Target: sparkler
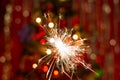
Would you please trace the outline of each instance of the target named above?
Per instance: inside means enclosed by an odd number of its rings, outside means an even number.
[[[44,63],[47,63],[49,66],[49,68],[46,75],[46,78],[49,80],[51,79],[52,73],[55,66],[57,66],[60,71],[65,74],[71,79],[72,79],[74,73],[78,65],[78,64],[82,64],[85,68],[90,70],[95,73],[96,72],[92,70],[90,65],[86,63],[84,59],[81,57],[85,54],[83,53],[86,53],[89,48],[89,46],[85,45],[84,42],[86,39],[78,38],[78,36],[77,35],[73,35],[73,29],[69,30],[65,28],[64,30],[59,29],[57,24],[50,22],[47,26],[46,24],[42,26],[40,23],[40,26],[46,31],[47,35],[45,36],[47,40],[46,45],[47,43],[48,47],[46,51],[47,53],[48,54],[38,60],[38,64],[41,65]],[[48,29],[49,27],[49,31]],[[45,16],[46,18],[46,15]]]

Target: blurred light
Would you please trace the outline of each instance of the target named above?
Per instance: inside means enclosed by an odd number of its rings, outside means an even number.
[[[108,4],[104,4],[103,7],[103,11],[104,9],[105,13],[109,14],[111,11],[111,9],[109,5]]]
[[[28,10],[24,10],[23,13],[23,14],[24,17],[28,17],[29,15],[29,11]]]
[[[47,49],[46,52],[47,54],[51,54],[52,53],[51,49]]]
[[[8,78],[9,78],[7,74],[3,74],[2,76],[2,80],[8,80]]]
[[[20,24],[21,20],[20,18],[16,18],[15,21],[16,24]]]
[[[116,40],[112,39],[110,41],[110,45],[113,46],[117,45],[116,44]]]
[[[51,38],[50,41],[50,43],[54,43],[55,42],[54,38]]]
[[[96,59],[96,55],[95,54],[91,54],[90,57],[93,61],[94,60]]]
[[[97,72],[98,75],[95,76],[99,78],[103,76],[103,70],[102,69],[98,69]]]
[[[10,18],[11,19],[9,14],[5,14],[4,19],[6,24],[8,24],[10,22]]]
[[[79,25],[77,23],[75,26],[74,24],[74,29],[77,30],[79,30]]]
[[[18,13],[21,9],[21,6],[20,5],[16,5],[18,6],[15,6],[15,9]]]
[[[92,53],[92,49],[91,48],[87,48],[89,49],[86,49],[87,54],[91,54]]]
[[[73,37],[74,40],[77,40],[78,39],[78,35],[76,34],[74,34]]]
[[[41,22],[41,18],[39,17],[37,17],[36,20],[37,23],[40,23]]]
[[[44,65],[42,69],[44,71],[42,72],[47,72],[48,70],[48,66]]]
[[[3,63],[6,61],[6,58],[3,56],[0,57],[0,62]]]
[[[6,53],[6,56],[7,60],[11,60],[11,56],[9,51],[7,55]],[[9,47],[10,47],[10,46],[9,45]]]
[[[54,27],[54,23],[53,22],[49,22],[48,26],[49,28],[53,28]]]
[[[115,52],[118,53],[120,52],[120,47],[119,46],[115,46]]]
[[[118,4],[119,2],[119,0],[113,0],[114,4]]]
[[[37,66],[38,66],[35,62],[32,66],[33,69],[37,68]]]
[[[54,73],[53,71],[54,76],[58,76],[59,75],[59,71],[58,70],[54,70]]]
[[[59,19],[62,19],[62,15],[60,13],[59,15]]]
[[[12,12],[12,5],[8,4],[6,7],[6,11],[10,13]]]
[[[41,39],[40,42],[40,44],[45,44],[46,42],[46,40],[45,39]]]
[[[4,27],[4,29],[5,35],[9,35],[10,31],[9,27],[8,26]]]

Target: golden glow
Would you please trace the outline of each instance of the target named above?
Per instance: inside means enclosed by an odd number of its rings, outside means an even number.
[[[29,15],[29,11],[28,10],[24,10],[23,13],[23,14],[24,17],[28,17]]]
[[[37,68],[37,66],[38,66],[35,62],[32,66],[33,69]]]
[[[48,25],[49,28],[53,28],[54,27],[54,23],[52,22],[51,21]]]
[[[77,40],[78,39],[78,35],[76,34],[74,34],[73,37],[74,40]]]
[[[54,70],[54,72],[53,72],[55,76],[58,76],[59,74],[58,70]]]
[[[41,22],[41,18],[39,17],[37,17],[36,20],[37,23],[40,23]]]
[[[47,54],[51,54],[53,52],[49,49],[47,49],[46,52]]]

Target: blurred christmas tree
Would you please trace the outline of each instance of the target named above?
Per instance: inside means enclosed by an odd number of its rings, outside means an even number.
[[[78,16],[77,17],[76,12],[72,7],[72,0],[39,0],[38,3],[38,5],[34,5],[34,9],[33,11],[31,23],[28,25],[24,25],[20,31],[19,33],[20,33],[21,42],[23,43],[24,47],[23,53],[22,56],[23,56],[21,62],[20,67],[20,71],[18,71],[18,75],[20,79],[33,80],[46,80],[45,75],[46,77],[46,73],[48,69],[48,68],[47,64],[44,64],[40,67],[36,69],[35,68],[39,65],[37,64],[39,59],[40,58],[46,55],[45,49],[49,46],[47,45],[46,44],[46,39],[43,37],[48,34],[45,31],[40,25],[41,23],[45,23],[44,19],[45,17],[49,18],[47,19],[48,21],[46,22],[54,22],[54,23],[58,22],[59,26],[60,29],[62,30],[66,28],[74,28],[73,34],[75,34],[79,37],[84,38],[87,36],[89,36],[84,32],[84,28],[81,23],[80,25],[80,20]],[[85,54],[84,57],[87,62],[91,62],[94,70],[99,74],[97,75],[96,75],[92,72],[81,67],[81,64],[79,67],[76,71],[77,71],[73,77],[73,80],[75,80],[77,79],[76,75],[83,80],[98,80],[100,79],[102,75],[102,71],[97,63],[94,61],[88,60],[90,59],[88,55],[90,54]],[[55,67],[54,71],[53,69],[52,79],[50,80],[65,80],[69,79],[67,76],[60,73],[57,67]],[[89,43],[89,41],[86,41],[86,43]],[[48,15],[45,15],[46,14]]]

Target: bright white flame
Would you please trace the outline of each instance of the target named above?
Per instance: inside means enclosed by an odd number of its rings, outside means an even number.
[[[69,31],[66,29],[63,31],[56,29],[58,27],[54,28],[53,28],[48,32],[49,34],[47,37],[47,45],[49,45],[50,49],[47,49],[46,53],[49,54],[45,56],[40,59],[38,63],[41,64],[43,60],[43,63],[45,59],[45,62],[47,58],[48,60],[48,64],[50,64],[50,66],[46,75],[47,75],[48,79],[52,78],[51,77],[52,71],[55,65],[56,62],[56,64],[60,69],[60,70],[68,76],[72,80],[72,76],[75,71],[75,67],[76,69],[78,64],[82,64],[85,68],[91,70],[93,72],[94,72],[91,68],[85,61],[83,58],[84,55],[83,54],[87,52],[85,51],[87,51],[89,47],[86,45],[84,45],[84,40],[85,40],[87,39],[83,39],[79,38],[78,40],[78,35],[74,34],[76,35],[72,36],[72,30]],[[52,57],[49,57],[49,55],[50,53],[51,54],[50,56]]]
[[[54,38],[50,38],[50,43],[54,43],[55,42]]]
[[[55,53],[56,53],[55,58],[57,54],[57,59],[56,60],[57,64],[61,65],[61,67],[63,67],[61,71],[65,72],[65,71],[69,72],[73,71],[74,72],[75,67],[76,69],[77,64],[81,64],[86,68],[92,71],[91,68],[86,64],[88,63],[85,63],[84,59],[83,59],[79,56],[83,56],[83,55],[89,47],[85,45],[84,44],[84,40],[87,40],[85,39],[78,39],[78,35],[75,34],[74,36],[74,40],[73,38],[72,40],[73,36],[71,37],[72,34],[71,31],[69,33],[67,30],[63,32],[58,32],[58,30],[57,29],[53,29],[50,35],[47,37],[48,41],[48,45],[50,45],[51,46],[53,51],[51,52],[52,55],[52,52]]]
[[[39,17],[37,17],[36,20],[37,23],[40,23],[41,22],[41,18]]]
[[[54,23],[52,22],[51,21],[48,25],[49,28],[53,28],[54,27]]]
[[[66,57],[67,56],[69,51],[68,48],[67,46],[66,48],[66,46],[62,41],[61,39],[57,39],[55,42],[55,45],[58,50],[60,55],[62,59]]]
[[[51,49],[47,49],[46,52],[48,55],[52,53]]]
[[[78,35],[76,34],[74,34],[73,37],[74,40],[77,40],[78,39]]]
[[[35,62],[32,66],[33,69],[37,68],[37,66],[38,66]]]

